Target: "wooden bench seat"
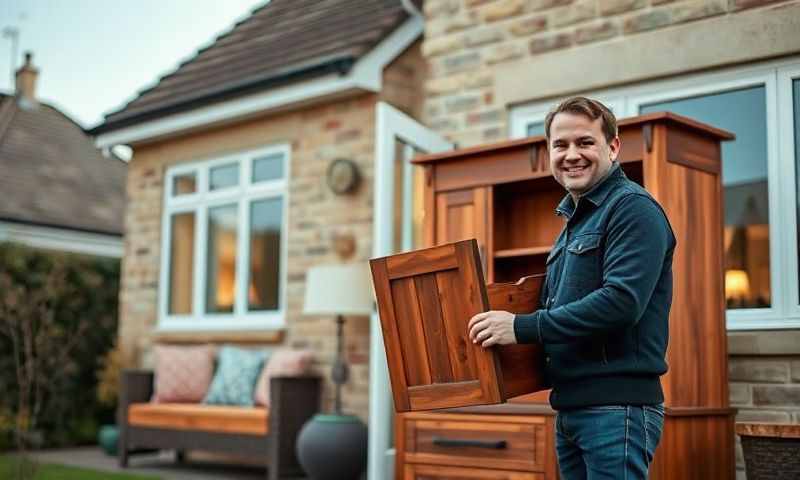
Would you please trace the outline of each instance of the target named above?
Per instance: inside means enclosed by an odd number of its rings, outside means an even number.
[[[177,403],[136,403],[129,406],[128,411],[128,424],[136,426],[180,430],[218,432],[252,435],[268,435],[268,410],[263,407],[246,407]]]
[[[321,395],[321,379],[316,376],[274,377],[270,379],[270,408],[209,405],[197,403],[152,403],[154,375],[152,371],[136,370],[124,370],[122,374],[118,420],[120,431],[118,460],[121,467],[127,467],[130,454],[162,449],[175,450],[177,461],[183,461],[186,451],[194,450],[233,454],[255,458],[263,458],[268,466],[267,479],[274,480],[296,478],[304,474],[296,455],[296,439],[303,425],[319,411]]]

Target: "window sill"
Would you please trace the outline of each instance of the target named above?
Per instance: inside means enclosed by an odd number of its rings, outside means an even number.
[[[797,355],[800,351],[798,347],[800,344],[800,329],[785,330],[735,331],[729,331],[727,336],[729,356],[740,355]]]
[[[278,344],[283,343],[285,336],[285,329],[265,330],[200,330],[194,331],[178,330],[160,329],[153,332],[153,338],[156,343],[226,343],[249,344]]]

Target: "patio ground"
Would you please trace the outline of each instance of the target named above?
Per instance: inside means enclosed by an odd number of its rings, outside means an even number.
[[[265,467],[243,466],[203,459],[189,457],[186,462],[181,464],[175,463],[173,452],[134,455],[130,457],[128,469],[122,469],[118,467],[116,457],[107,456],[97,447],[76,448],[40,451],[35,454],[36,458],[41,462],[87,468],[101,471],[134,473],[159,476],[162,480],[217,480],[221,479],[232,480],[262,480],[266,478]]]

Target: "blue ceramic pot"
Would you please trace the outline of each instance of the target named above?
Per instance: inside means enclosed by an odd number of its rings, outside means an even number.
[[[102,425],[98,432],[98,443],[106,454],[112,456],[116,456],[117,452],[117,447],[119,436],[119,428],[115,425]]]

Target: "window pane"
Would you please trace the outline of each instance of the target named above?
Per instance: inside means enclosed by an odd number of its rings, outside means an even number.
[[[800,227],[800,79],[795,79],[793,82],[793,103],[794,125],[794,149],[796,168],[796,187],[797,191],[796,200],[798,203],[796,210],[798,217],[797,225]],[[798,257],[800,260],[800,243],[798,243]]]
[[[235,278],[237,227],[237,205],[228,205],[208,209],[207,267],[206,276],[206,313],[232,313],[235,296]]]
[[[268,156],[254,159],[253,164],[252,183],[280,179],[284,176],[283,170],[284,158],[283,154],[273,154]]]
[[[542,122],[534,122],[528,123],[527,128],[527,136],[534,136],[545,135],[545,124],[542,120]]]
[[[194,212],[172,214],[170,228],[170,259],[168,303],[168,314],[192,314],[193,282],[195,216]]]
[[[283,204],[282,198],[275,198],[252,202],[250,214],[250,267],[248,289],[248,300],[249,310],[275,310],[279,308],[280,273],[282,212]]]
[[[173,178],[172,196],[177,196],[196,192],[196,173],[187,173],[189,174],[178,175]]]
[[[732,132],[736,135],[735,141],[722,142],[724,203],[725,291],[728,308],[747,308],[770,307],[771,301],[769,235],[769,215],[767,173],[767,144],[765,87],[760,86],[750,88],[648,105],[641,107],[641,113],[671,111]]]
[[[209,178],[209,190],[214,190],[234,186],[238,184],[239,176],[239,163],[235,163],[212,168],[211,167]]]

